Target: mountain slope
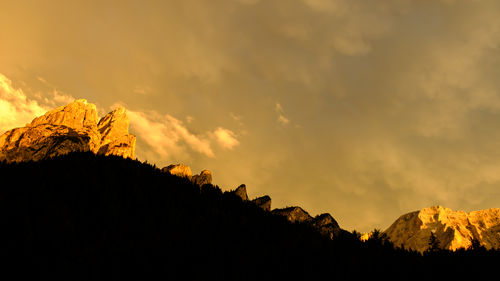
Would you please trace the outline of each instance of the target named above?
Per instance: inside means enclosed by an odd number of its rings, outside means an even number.
[[[262,272],[269,274],[292,274],[294,267],[304,268],[299,275],[312,270],[316,263],[327,262],[327,250],[335,245],[307,225],[293,225],[281,217],[274,216],[251,203],[245,203],[232,193],[223,193],[216,187],[207,184],[201,188],[188,180],[167,174],[151,166],[118,157],[107,157],[90,154],[71,154],[54,159],[35,162],[0,164],[0,177],[3,183],[0,192],[0,204],[10,216],[2,218],[4,233],[9,236],[1,241],[2,255],[7,255],[8,260],[17,260],[24,273],[36,276],[52,276],[56,279],[73,279],[83,273],[79,279],[150,279],[156,276],[172,276],[190,280],[209,279],[255,280]]]
[[[52,159],[35,162],[10,163],[0,162],[0,201],[2,230],[0,234],[0,256],[5,262],[0,264],[1,273],[14,272],[19,279],[40,280],[159,280],[286,280],[364,279],[381,275],[387,280],[428,279],[429,274],[448,278],[466,276],[469,268],[485,267],[486,269],[474,274],[475,279],[488,274],[500,260],[499,252],[458,252],[452,255],[428,257],[394,248],[378,236],[361,243],[354,235],[343,232],[332,239],[320,234],[311,224],[293,223],[283,217],[262,209],[251,201],[245,201],[231,192],[222,192],[218,187],[208,184],[201,187],[185,178],[170,175],[150,165],[116,156],[102,156],[91,153],[73,153]],[[320,220],[325,226],[335,222],[326,217]]]
[[[35,161],[56,156],[79,151],[83,152],[88,151],[104,155],[116,155],[133,158],[135,153],[135,137],[128,132],[129,121],[124,108],[120,107],[109,113],[98,121],[96,106],[82,99],[50,111],[42,116],[36,118],[24,127],[10,130],[0,136],[0,160],[14,162],[34,160]]]
[[[437,239],[442,249],[456,250],[462,248],[469,248],[474,240],[478,241],[481,245],[489,249],[493,248],[498,249],[500,246],[500,209],[495,208],[467,213],[463,211],[456,211],[440,206],[435,206],[410,213],[404,215],[397,219],[385,232],[391,241],[397,246],[401,246],[422,252],[429,248],[429,240],[432,232]]]

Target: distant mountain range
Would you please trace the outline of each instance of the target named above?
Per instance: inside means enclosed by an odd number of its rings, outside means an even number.
[[[91,152],[95,154],[120,156],[124,158],[135,158],[135,136],[129,134],[129,121],[124,108],[120,107],[98,120],[96,106],[84,100],[77,100],[71,103],[48,112],[44,115],[36,118],[24,127],[10,130],[0,136],[0,161],[13,162],[38,161],[75,152]],[[441,249],[456,250],[462,248],[469,248],[475,243],[489,249],[500,249],[500,209],[491,209],[467,213],[437,206],[406,214],[397,219],[383,234],[397,247],[402,247],[420,252],[429,250],[431,235]],[[327,213],[312,217],[308,212],[297,206],[278,209],[271,209],[271,199],[268,195],[249,200],[245,185],[241,185],[231,192],[245,202],[249,202],[272,214],[286,218],[290,222],[308,225],[330,239],[349,233],[340,227],[335,219]],[[205,170],[196,175],[192,174],[190,167],[182,164],[174,164],[161,169],[165,173],[186,179],[200,187],[213,184],[211,171]],[[370,238],[368,233],[364,238]]]

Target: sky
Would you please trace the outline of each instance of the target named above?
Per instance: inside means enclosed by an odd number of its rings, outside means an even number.
[[[118,105],[127,107],[132,133],[137,135],[137,158],[161,167],[176,163],[188,164],[196,174],[205,169],[212,170],[214,182],[224,190],[231,190],[244,182],[251,198],[270,194],[273,208],[300,205],[312,215],[328,212],[346,229],[366,232],[375,228],[384,230],[402,214],[435,205],[466,211],[500,207],[500,1],[494,0],[267,0],[55,1],[0,1],[0,132],[24,125],[47,110],[67,103],[76,98],[83,98],[98,106],[100,117]]]

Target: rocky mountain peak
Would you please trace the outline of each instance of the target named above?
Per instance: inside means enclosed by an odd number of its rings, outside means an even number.
[[[312,223],[313,227],[317,229],[321,233],[331,238],[340,234],[345,230],[342,230],[336,220],[328,213],[324,213],[317,216],[313,218]]]
[[[248,198],[246,186],[245,184],[242,184],[235,189],[234,194],[239,197],[244,201],[248,201]]]
[[[106,155],[115,155],[133,158],[135,154],[135,136],[128,134],[128,126],[129,122],[124,108],[119,108],[108,114],[98,122],[97,110],[95,105],[90,103],[83,99],[79,99],[67,105],[56,108],[35,119],[25,127],[12,129],[0,136],[0,159],[8,162],[35,161],[78,151],[91,151],[95,153]]]
[[[173,164],[163,168],[162,171],[176,176],[183,177],[190,179],[192,178],[192,172],[190,167],[186,165],[182,164]]]
[[[397,246],[401,246],[422,252],[426,250],[429,246],[429,239],[432,233],[435,235],[443,249],[455,250],[461,248],[467,248],[471,246],[473,240],[477,240],[482,245],[489,249],[493,248],[497,249],[500,248],[500,209],[494,208],[467,213],[463,211],[456,211],[440,206],[434,206],[403,215],[399,218],[384,232],[393,243]]]
[[[212,175],[210,171],[208,170],[202,170],[199,175],[196,175],[192,176],[191,181],[195,184],[202,186],[206,184],[212,184]]]
[[[111,136],[121,135],[128,134],[129,122],[129,118],[127,117],[125,108],[119,107],[114,110],[102,118],[100,120],[97,126],[100,134],[103,138],[107,138]]]
[[[35,118],[28,126],[34,127],[40,125],[46,124],[55,125],[66,126],[72,128],[82,128],[87,127],[93,129],[97,127],[97,123],[98,119],[97,110],[95,105],[87,102],[87,100],[83,99],[79,99],[65,106],[59,107],[46,113],[42,116]]]
[[[333,226],[339,227],[338,223],[337,222],[330,214],[326,213],[318,215],[314,219],[314,224],[319,227],[330,225],[335,225]]]
[[[272,201],[270,196],[266,195],[257,198],[251,201],[253,203],[259,207],[266,211],[271,211],[271,203]]]
[[[308,212],[307,212],[300,207],[296,206],[292,207],[289,207],[281,209],[275,209],[271,212],[274,214],[279,215],[286,217],[289,221],[294,222],[304,222],[311,221],[312,219]]]

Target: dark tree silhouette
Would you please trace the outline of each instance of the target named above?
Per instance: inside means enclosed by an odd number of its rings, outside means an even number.
[[[500,261],[499,251],[440,251],[429,255],[394,247],[379,230],[375,230],[372,238],[365,242],[360,241],[357,233],[347,233],[331,239],[320,234],[308,224],[292,223],[280,216],[276,216],[213,185],[196,186],[186,179],[164,173],[150,164],[118,157],[97,156],[91,153],[76,153],[39,162],[13,163],[0,162],[0,220],[1,224],[0,239],[0,271],[4,277],[9,273],[15,273],[18,279],[27,280],[292,280],[359,280],[384,276],[384,280],[427,280],[429,276],[445,279],[462,279],[473,268],[486,268],[473,274],[474,280],[489,277]]]

